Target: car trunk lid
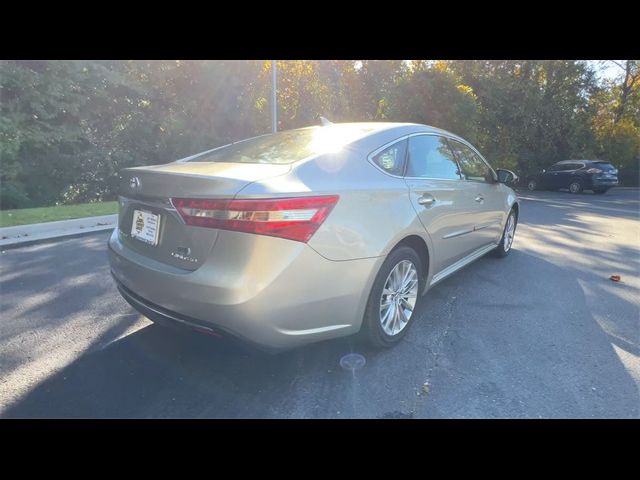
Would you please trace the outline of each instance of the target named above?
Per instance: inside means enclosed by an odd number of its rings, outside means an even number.
[[[187,225],[172,205],[171,198],[196,198],[211,199],[232,198],[249,183],[288,173],[291,165],[267,164],[247,164],[216,162],[189,163],[175,162],[164,165],[130,168],[122,171],[120,188],[119,229],[124,243],[135,252],[161,262],[187,270],[195,270],[203,263],[215,243],[219,230]],[[157,240],[147,244],[155,231]]]
[[[618,172],[617,168],[613,165],[607,162],[594,162],[590,167],[601,171],[596,174],[595,178],[599,180],[604,180],[608,181],[617,182],[618,178]]]

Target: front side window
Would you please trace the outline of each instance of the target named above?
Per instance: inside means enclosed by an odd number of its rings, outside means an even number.
[[[563,171],[561,172],[568,171],[572,171],[579,167],[574,164],[569,163],[567,164],[563,164],[559,165],[558,171]]]
[[[417,135],[409,138],[408,151],[408,161],[406,175],[408,177],[425,177],[430,178],[460,180],[460,176],[458,167],[452,152],[445,139],[441,137],[433,135]]]
[[[574,163],[563,163],[565,164],[560,164],[556,165],[556,167],[554,171],[566,172],[567,171],[573,171],[582,168],[583,166],[582,164]]]
[[[406,139],[393,144],[372,157],[373,162],[386,172],[393,175],[402,175],[406,152],[407,141]]]
[[[452,147],[456,154],[462,170],[463,176],[466,180],[490,183],[494,183],[494,178],[490,167],[469,147],[452,139],[451,143]]]

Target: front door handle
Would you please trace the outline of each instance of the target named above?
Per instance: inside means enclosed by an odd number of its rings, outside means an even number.
[[[478,195],[475,199],[476,202],[481,203],[485,200],[484,199],[481,195]]]
[[[426,194],[418,198],[417,202],[419,202],[417,203],[426,207],[432,206],[435,202],[436,201],[434,197],[430,195]]]

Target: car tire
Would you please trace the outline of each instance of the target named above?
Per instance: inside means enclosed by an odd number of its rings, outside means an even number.
[[[513,208],[510,212],[506,222],[502,237],[496,249],[493,251],[495,256],[499,258],[503,258],[507,256],[511,251],[517,225],[517,216]],[[509,228],[511,231],[509,238],[508,232]],[[510,222],[513,222],[511,227]]]
[[[581,181],[577,180],[572,180],[574,181],[571,181],[568,187],[570,193],[574,194],[578,194],[582,192],[583,190],[583,186]]]
[[[596,194],[605,194],[607,191],[607,189],[595,189],[594,192]]]
[[[535,191],[538,187],[537,182],[534,180],[529,180],[527,184],[527,189],[530,191]]]
[[[365,340],[371,345],[377,348],[389,348],[397,344],[404,336],[414,320],[417,301],[424,287],[423,265],[418,254],[411,248],[407,246],[400,246],[392,251],[385,260],[378,273],[372,287],[363,320],[362,332]],[[409,275],[411,279],[406,286],[411,286],[407,296],[402,295],[402,288],[394,289],[395,286],[403,287],[393,280],[398,279],[403,273]],[[413,301],[412,309],[408,321],[404,322],[409,305],[405,303]],[[409,299],[408,294],[416,296]],[[412,274],[410,265],[415,270]],[[413,279],[417,280],[414,285]]]

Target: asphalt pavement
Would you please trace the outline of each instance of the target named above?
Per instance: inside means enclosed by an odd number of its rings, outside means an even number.
[[[420,301],[416,321],[402,343],[392,350],[373,351],[351,337],[324,342],[272,357],[197,333],[181,333],[155,325],[131,309],[119,295],[109,275],[105,232],[5,250],[0,257],[0,418],[508,418],[640,418],[640,190],[613,190],[604,195],[539,192],[522,193],[521,214],[512,253],[504,259],[485,257],[440,283]],[[339,361],[350,352],[362,355],[367,362],[356,371],[342,368]],[[621,282],[610,281],[610,275],[621,275]]]

